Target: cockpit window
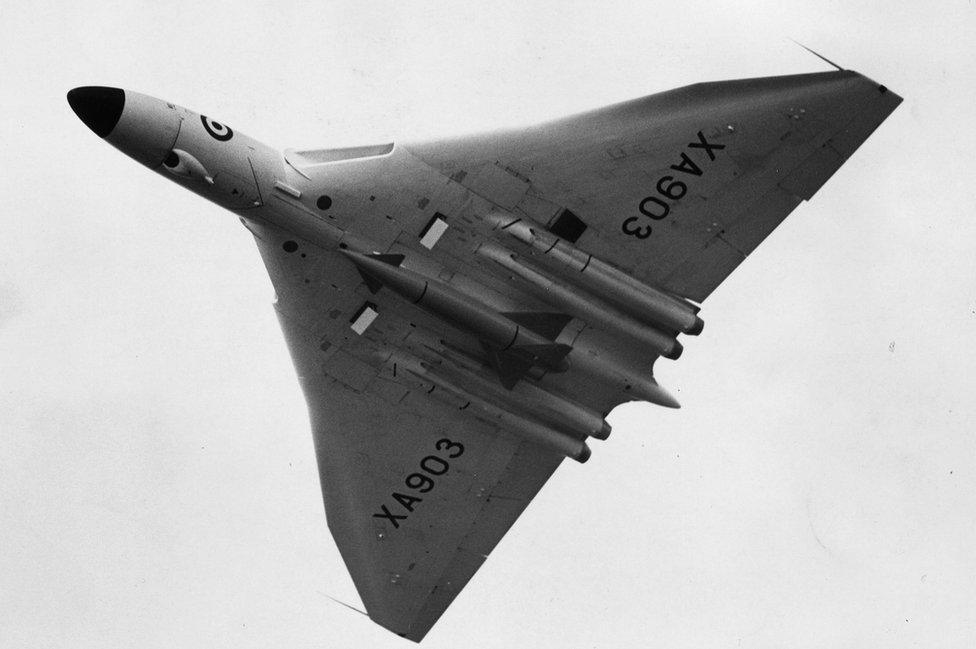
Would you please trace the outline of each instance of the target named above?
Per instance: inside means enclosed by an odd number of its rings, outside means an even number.
[[[171,150],[167,155],[163,162],[164,165],[169,168],[174,168],[178,165],[180,161],[179,156],[175,152]]]

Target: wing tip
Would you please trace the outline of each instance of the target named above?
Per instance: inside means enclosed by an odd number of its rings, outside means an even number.
[[[790,38],[789,40],[800,47],[807,51],[828,64],[835,68],[839,71],[843,72],[847,70],[841,66],[824,56],[814,50],[799,42],[794,39]]]
[[[405,630],[400,626],[392,626],[382,620],[367,613],[372,621],[381,627],[394,634],[400,637],[415,643],[420,643],[426,636],[432,628],[437,619],[431,620],[430,623],[412,624]]]

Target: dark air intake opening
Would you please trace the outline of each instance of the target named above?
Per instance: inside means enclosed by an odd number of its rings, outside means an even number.
[[[554,234],[570,242],[574,243],[580,238],[587,228],[587,225],[577,216],[568,209],[564,209],[555,220],[547,229]]]

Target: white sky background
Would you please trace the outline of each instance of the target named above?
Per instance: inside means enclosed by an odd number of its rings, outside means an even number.
[[[973,3],[835,2],[566,4],[568,3],[290,3],[170,2],[5,3],[0,10],[0,143],[3,153],[0,259],[0,647],[405,647],[410,645],[325,596],[359,605],[357,595],[326,528],[304,404],[271,304],[273,293],[251,237],[234,216],[162,179],[97,139],[69,110],[64,93],[75,85],[111,85],[144,92],[196,109],[275,146],[317,147],[471,130],[554,117],[699,81],[818,71],[828,67],[786,39],[794,38],[898,91],[906,101],[814,198],[795,212],[704,305],[705,334],[689,340],[680,362],[659,361],[657,377],[681,398],[681,411],[634,404],[613,412],[614,433],[583,467],[567,461],[423,643],[425,647],[971,647],[976,641],[976,256],[974,100],[976,13]]]

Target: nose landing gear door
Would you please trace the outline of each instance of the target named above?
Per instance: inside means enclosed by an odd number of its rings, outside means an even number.
[[[253,178],[247,178],[220,168],[213,176],[214,188],[223,194],[224,199],[228,201],[233,209],[244,209],[256,207],[262,204],[261,197]]]

